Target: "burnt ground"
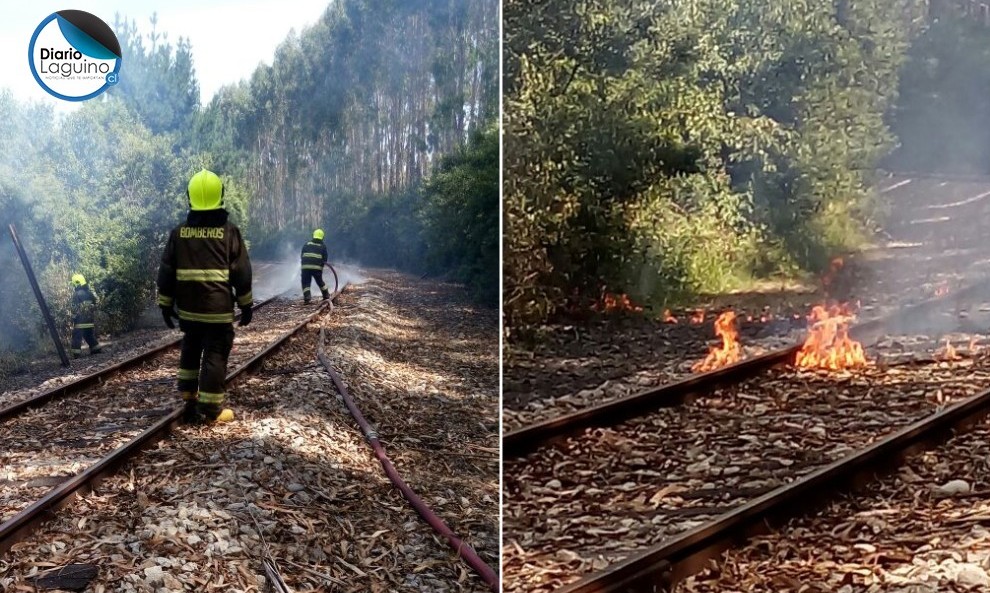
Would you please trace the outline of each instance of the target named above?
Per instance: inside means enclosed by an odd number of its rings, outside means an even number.
[[[889,313],[891,309],[930,298],[990,275],[990,244],[985,240],[982,223],[990,213],[990,180],[975,182],[900,177],[887,179],[878,187],[890,206],[891,218],[872,246],[860,253],[843,256],[844,264],[826,291],[819,280],[784,283],[766,282],[747,293],[703,296],[689,309],[672,311],[679,323],[666,323],[656,314],[616,314],[588,318],[580,322],[555,324],[543,328],[536,345],[506,342],[503,403],[505,428],[512,428],[686,376],[690,371],[690,363],[703,358],[714,338],[713,323],[718,311],[731,306],[741,314],[741,340],[750,355],[785,344],[781,337],[796,336],[811,305],[820,303],[830,295],[861,304],[859,318],[866,319]],[[704,323],[692,324],[688,318],[695,307],[708,310]],[[767,311],[775,318],[763,324],[759,317]],[[974,331],[986,328],[962,327]]]

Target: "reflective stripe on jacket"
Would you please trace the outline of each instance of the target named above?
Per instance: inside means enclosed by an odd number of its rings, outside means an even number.
[[[158,275],[159,305],[175,306],[180,319],[205,323],[232,323],[234,302],[241,306],[250,305],[253,299],[251,291],[252,273],[248,252],[237,226],[227,221],[227,212],[223,209],[208,211],[190,211],[186,223],[173,229],[163,253]]]
[[[73,320],[74,327],[78,329],[93,328],[94,326],[96,298],[87,285],[75,287],[72,300]]]
[[[318,239],[312,239],[304,245],[301,252],[301,268],[305,270],[322,270],[327,261],[328,257],[327,249],[323,241]]]

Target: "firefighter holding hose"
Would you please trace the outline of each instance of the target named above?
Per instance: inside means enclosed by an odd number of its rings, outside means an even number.
[[[95,331],[95,317],[96,297],[90,289],[84,276],[78,272],[70,278],[75,290],[72,298],[73,322],[70,350],[73,358],[79,358],[82,352],[82,343],[84,339],[88,345],[91,354],[98,354],[101,350]]]
[[[185,404],[185,420],[191,423],[229,422],[235,417],[232,409],[224,408],[226,367],[234,338],[234,301],[241,310],[240,326],[247,326],[252,320],[252,271],[248,251],[237,226],[228,221],[228,213],[223,207],[224,184],[216,174],[204,169],[190,179],[187,192],[190,209],[185,223],[172,230],[163,254],[158,274],[159,305],[166,325],[174,329],[173,319],[178,319],[183,336],[178,373],[178,389]]]
[[[326,284],[323,279],[323,269],[328,259],[328,253],[323,240],[325,235],[323,229],[317,229],[313,231],[312,239],[305,244],[301,251],[301,278],[303,294],[305,304],[309,304],[311,300],[311,284],[314,279],[322,294],[322,299],[327,301],[330,297],[330,293]]]

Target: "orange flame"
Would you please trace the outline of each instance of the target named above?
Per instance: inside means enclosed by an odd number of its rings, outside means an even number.
[[[672,315],[670,309],[665,309],[663,313],[663,321],[666,323],[676,324],[678,322],[677,318]]]
[[[795,365],[801,367],[834,370],[864,366],[867,361],[861,344],[848,337],[848,325],[854,318],[841,308],[833,307],[830,312],[820,305],[814,307],[808,318],[810,323],[809,332],[804,344],[797,354]]]
[[[704,322],[705,318],[705,313],[704,309],[697,309],[692,316],[689,323],[696,324],[700,324]]]
[[[842,268],[844,264],[844,261],[842,257],[836,257],[831,260],[829,270],[823,275],[821,279],[823,287],[827,290],[831,285],[835,278]]]
[[[611,312],[615,311],[636,312],[642,312],[643,308],[632,302],[626,294],[621,294],[617,295],[608,292],[604,292],[600,303],[592,304],[592,309],[596,311]]]
[[[936,353],[936,358],[945,361],[953,361],[962,359],[961,358],[947,337],[945,340],[945,349]],[[971,340],[971,347],[973,343]],[[972,347],[970,349],[972,352]]]
[[[736,313],[732,311],[725,311],[715,321],[715,334],[723,340],[720,346],[711,347],[709,353],[706,358],[692,366],[692,372],[703,372],[713,370],[739,361],[741,356],[741,349],[738,340],[738,332],[735,326]]]

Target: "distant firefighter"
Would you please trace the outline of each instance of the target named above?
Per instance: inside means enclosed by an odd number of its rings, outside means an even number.
[[[323,269],[327,262],[328,256],[327,250],[323,241],[325,232],[321,229],[316,229],[313,233],[313,238],[304,245],[301,252],[301,278],[304,301],[307,305],[311,300],[311,284],[314,279],[322,292],[322,297],[325,301],[331,297],[327,286],[323,279]]]
[[[82,352],[82,341],[85,340],[89,347],[91,354],[98,354],[101,350],[95,333],[95,317],[96,299],[89,287],[85,278],[82,274],[76,273],[70,279],[75,288],[72,300],[73,318],[73,327],[71,341],[71,351],[73,358],[78,358]]]
[[[240,326],[247,326],[252,320],[252,271],[248,251],[237,226],[228,221],[228,213],[223,207],[224,188],[221,179],[211,171],[203,170],[191,177],[187,192],[190,208],[186,221],[171,232],[162,258],[157,281],[160,305],[164,321],[169,328],[175,328],[172,318],[178,318],[183,337],[178,374],[178,389],[185,403],[185,420],[192,423],[229,422],[235,417],[232,409],[224,408],[226,367],[234,338],[234,299],[241,310]]]

